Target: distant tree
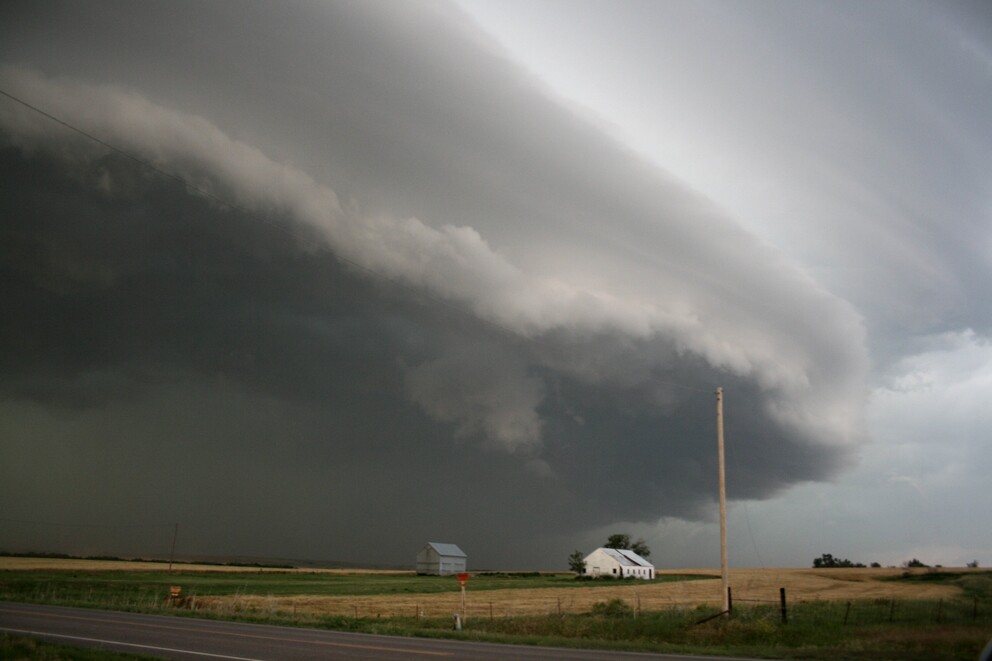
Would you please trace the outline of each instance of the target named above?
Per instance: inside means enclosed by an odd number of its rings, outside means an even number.
[[[978,568],[979,564],[977,560],[972,560],[974,561],[968,562],[966,566],[969,568]]]
[[[813,568],[844,568],[865,567],[864,563],[857,563],[853,562],[848,559],[836,558],[828,553],[824,553],[818,558],[814,559],[813,564]]]
[[[870,567],[875,568],[879,568],[881,567],[880,563],[876,562],[872,562],[870,565]]]
[[[629,549],[631,544],[629,534],[611,534],[608,538],[604,548],[623,549]]]
[[[834,560],[832,554],[824,553],[819,557],[814,559],[813,564],[813,568],[835,567]]]
[[[607,548],[631,550],[635,553],[644,558],[650,557],[650,549],[644,539],[640,538],[632,543],[629,534],[614,534],[609,536],[605,546]]]
[[[648,558],[651,552],[645,541],[641,538],[636,541],[631,545],[630,549],[635,553],[643,558]]]
[[[928,567],[930,566],[915,558],[911,560],[903,563],[903,566],[909,568],[919,568]]]
[[[569,569],[579,575],[583,575],[585,573],[586,565],[582,551],[576,550],[568,557]]]

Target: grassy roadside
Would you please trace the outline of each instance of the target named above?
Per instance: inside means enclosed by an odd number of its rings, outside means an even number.
[[[907,586],[933,584],[953,586],[956,598],[915,600],[888,598],[825,601],[799,600],[789,606],[788,623],[783,624],[777,605],[740,604],[731,617],[699,622],[716,611],[709,605],[638,611],[628,600],[610,606],[606,602],[595,612],[485,617],[471,616],[462,631],[453,631],[451,617],[352,617],[248,607],[211,617],[257,622],[368,632],[568,647],[796,659],[975,659],[992,634],[992,572],[961,572],[945,571],[888,578]],[[201,616],[205,614],[166,608],[163,597],[173,583],[202,595],[380,595],[429,594],[451,591],[455,587],[450,577],[418,577],[408,574],[327,574],[255,572],[178,572],[170,575],[159,572],[31,571],[0,571],[0,599]],[[472,590],[536,590],[566,587],[572,590],[596,586],[561,575],[530,574],[498,574],[472,577]]]
[[[13,636],[6,634],[0,634],[0,659],[7,661],[21,660],[40,661],[153,661],[154,657],[136,655],[50,643],[36,640],[25,636]]]
[[[411,573],[399,574],[276,572],[245,572],[179,571],[169,574],[159,571],[8,571],[0,570],[0,599],[124,610],[155,611],[163,607],[171,586],[181,586],[183,595],[205,602],[213,598],[234,598],[240,601],[249,601],[254,597],[263,596],[267,599],[304,596],[311,599],[324,597],[387,598],[403,598],[413,596],[456,594],[459,588],[455,577],[419,576]],[[495,591],[528,591],[554,589],[579,590],[583,588],[622,585],[615,581],[582,582],[564,574],[541,574],[536,573],[493,573],[474,575],[470,581],[473,594]],[[711,578],[706,576],[666,575],[654,584]],[[634,585],[632,578],[621,584]]]

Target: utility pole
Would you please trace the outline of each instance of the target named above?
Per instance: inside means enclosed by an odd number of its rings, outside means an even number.
[[[716,403],[718,447],[719,497],[720,525],[721,563],[722,610],[729,614],[730,607],[729,598],[729,586],[727,540],[726,515],[725,459],[724,442],[723,397],[723,387],[718,387],[716,391]]]

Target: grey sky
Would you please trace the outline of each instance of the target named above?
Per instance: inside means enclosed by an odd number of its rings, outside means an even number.
[[[713,387],[727,388],[732,532],[751,543],[740,563],[803,564],[823,552],[891,563],[913,554],[947,564],[989,556],[992,540],[957,509],[976,496],[991,454],[981,433],[982,395],[954,399],[958,390],[988,389],[992,352],[988,349],[992,132],[987,131],[992,85],[988,16],[970,5],[659,3],[465,3],[8,3],[0,27],[0,88],[181,178],[195,190],[143,168],[6,98],[0,99],[3,247],[1,398],[3,546],[111,553],[155,553],[180,521],[186,552],[406,562],[425,540],[456,542],[478,567],[558,568],[571,549],[597,543],[603,531],[625,526],[650,539],[660,566],[684,566],[710,558],[715,479]]]

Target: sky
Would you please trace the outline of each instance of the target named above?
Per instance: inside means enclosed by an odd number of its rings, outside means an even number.
[[[0,18],[0,550],[133,556],[176,555],[287,558],[409,565],[427,541],[457,543],[474,569],[565,569],[572,550],[591,551],[615,531],[646,539],[658,568],[714,567],[719,563],[715,389],[724,388],[730,566],[802,567],[824,553],[865,563],[992,564],[987,488],[992,465],[992,297],[992,11],[983,2],[873,2],[516,0],[257,2],[5,2]]]

